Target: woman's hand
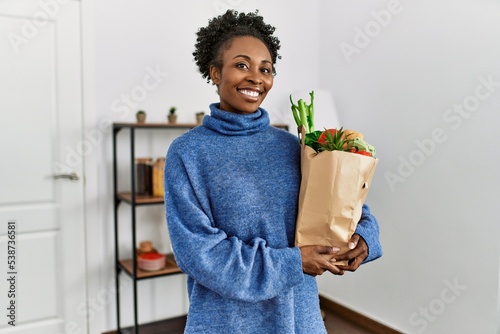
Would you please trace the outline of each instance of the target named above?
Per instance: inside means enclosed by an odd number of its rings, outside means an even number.
[[[368,247],[364,239],[357,234],[353,234],[349,242],[350,251],[333,258],[337,261],[348,261],[348,265],[344,266],[339,265],[337,269],[344,270],[354,272],[368,256]]]
[[[300,248],[302,260],[302,264],[303,272],[312,276],[322,275],[326,271],[333,273],[331,274],[342,275],[344,271],[332,264],[336,261],[333,258],[335,254],[340,250],[338,247],[322,246],[304,246]]]

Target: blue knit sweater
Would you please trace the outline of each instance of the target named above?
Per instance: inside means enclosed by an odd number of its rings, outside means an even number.
[[[326,333],[319,309],[318,292],[315,278],[302,272],[300,249],[294,246],[294,235],[300,179],[300,147],[295,136],[285,131],[270,126],[268,113],[262,108],[251,114],[237,114],[218,110],[218,104],[211,104],[211,115],[204,118],[203,124],[174,140],[167,154],[165,170],[165,198],[168,227],[175,257],[181,270],[187,274],[190,305],[185,333],[219,334],[224,333],[281,334],[296,333],[309,334]],[[381,255],[377,223],[365,205],[357,231],[366,241],[369,247],[369,256],[365,262],[373,260]]]

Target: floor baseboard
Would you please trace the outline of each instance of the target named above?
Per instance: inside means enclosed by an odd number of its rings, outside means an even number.
[[[358,313],[357,312],[323,296],[320,295],[320,305],[322,309],[339,317],[357,325],[359,327],[367,329],[372,333],[377,334],[404,334],[396,330],[378,322],[375,320]]]

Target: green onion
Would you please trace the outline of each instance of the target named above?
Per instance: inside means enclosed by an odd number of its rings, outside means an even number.
[[[299,99],[296,104],[293,102],[292,95],[290,95],[291,108],[295,122],[299,128],[303,126],[306,134],[314,132],[314,91],[310,91],[310,103],[306,104],[302,99]]]

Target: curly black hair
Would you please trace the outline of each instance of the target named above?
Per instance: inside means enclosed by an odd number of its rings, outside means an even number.
[[[265,23],[262,16],[258,16],[258,9],[253,13],[239,13],[233,10],[227,10],[226,14],[220,15],[210,20],[208,25],[199,29],[197,33],[197,42],[193,53],[194,59],[203,78],[207,79],[208,84],[210,81],[210,68],[213,64],[220,70],[222,67],[222,54],[230,45],[234,38],[241,36],[250,36],[255,37],[262,41],[267,47],[271,55],[273,66],[273,75],[276,75],[275,67],[276,61],[282,57],[277,53],[280,48],[280,42],[278,38],[273,35],[275,27]]]

